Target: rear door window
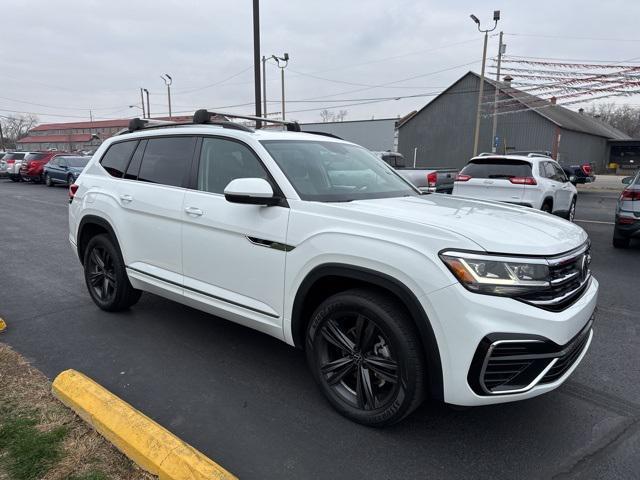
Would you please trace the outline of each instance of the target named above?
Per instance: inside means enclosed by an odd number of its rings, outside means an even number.
[[[182,136],[175,137],[165,137],[148,139],[137,180],[147,182],[173,186],[182,186],[187,173],[190,167],[196,143],[196,137]]]
[[[525,161],[502,159],[482,159],[472,161],[463,168],[460,173],[475,178],[503,179],[507,179],[515,177],[528,177],[532,175],[531,164]]]
[[[100,163],[105,170],[112,176],[121,178],[128,164],[132,154],[138,142],[137,141],[128,141],[116,143],[109,147],[109,148],[102,158]]]
[[[135,180],[137,179],[142,161],[142,157],[147,144],[147,140],[143,140],[139,142],[139,143],[135,151],[127,168],[126,172],[124,176],[125,179]]]

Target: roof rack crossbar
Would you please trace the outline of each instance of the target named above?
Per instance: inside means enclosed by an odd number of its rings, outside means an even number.
[[[284,125],[288,131],[300,132],[301,130],[298,122],[292,122],[288,121],[272,119],[261,117],[233,114],[234,113],[212,112],[205,109],[197,110],[193,117],[193,123],[209,123],[212,116],[221,116],[229,118],[236,118],[255,121],[258,122],[272,123]],[[215,121],[211,123],[216,123]]]

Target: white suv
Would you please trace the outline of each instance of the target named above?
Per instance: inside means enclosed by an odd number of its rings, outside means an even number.
[[[380,426],[397,422],[414,410],[426,396],[454,404],[471,406],[521,400],[553,390],[564,382],[580,362],[590,345],[599,284],[589,271],[589,240],[583,229],[562,219],[517,206],[419,192],[380,159],[362,147],[338,139],[293,131],[255,130],[226,121],[209,120],[209,112],[199,111],[189,125],[144,125],[143,120],[132,121],[131,131],[105,140],[70,190],[69,238],[84,267],[87,288],[94,302],[105,311],[118,311],[133,306],[145,290],[263,332],[305,350],[309,367],[322,392],[339,412],[360,423]],[[297,124],[287,124],[288,130],[297,130]]]
[[[576,187],[571,183],[560,165],[550,157],[537,154],[523,155],[488,155],[484,154],[471,159],[458,175],[454,184],[453,194],[464,196],[511,203],[530,207],[558,215],[573,221],[575,214],[577,195]]]

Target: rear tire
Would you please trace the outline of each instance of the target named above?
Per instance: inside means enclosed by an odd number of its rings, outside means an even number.
[[[19,182],[20,180],[19,178],[12,176],[9,177],[11,181],[15,182]]]
[[[616,237],[614,232],[614,236],[612,242],[612,243],[615,248],[628,248],[630,244],[630,240],[629,238],[621,237]]]
[[[51,179],[49,175],[47,173],[45,176],[45,185],[49,187],[53,187],[54,185],[54,184]]]
[[[124,310],[137,303],[141,295],[141,291],[133,288],[129,281],[121,254],[108,234],[101,234],[90,238],[84,253],[84,273],[85,281],[91,297],[98,307],[106,311],[114,312]]]
[[[68,175],[67,180],[67,184],[68,186],[72,185],[75,181],[75,179],[73,175]]]
[[[551,214],[552,212],[552,204],[549,200],[545,200],[541,207],[541,211]]]
[[[370,426],[380,427],[397,423],[416,409],[424,399],[425,391],[426,364],[418,334],[408,314],[396,300],[385,293],[367,289],[354,289],[330,296],[316,309],[307,329],[306,342],[307,361],[316,382],[328,400],[339,413],[356,422]]]

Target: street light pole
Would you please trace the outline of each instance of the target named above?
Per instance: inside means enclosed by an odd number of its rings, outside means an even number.
[[[496,78],[496,84],[494,98],[493,118],[492,135],[492,152],[495,153],[498,147],[496,139],[497,129],[497,107],[499,95],[500,74],[501,66],[501,62],[502,56],[506,50],[506,45],[503,44],[503,32],[501,31],[499,35],[499,44],[497,65]]]
[[[262,92],[263,110],[263,114],[266,119],[267,116],[267,106],[266,83],[266,64],[267,58],[264,56],[262,56]]]
[[[485,34],[484,39],[482,63],[479,92],[478,97],[475,128],[474,139],[473,156],[476,156],[478,152],[479,136],[481,117],[481,107],[484,87],[486,56],[488,37],[488,33],[496,29],[500,16],[500,11],[495,9],[493,18],[494,22],[493,28],[484,30],[481,29],[480,22],[478,18],[474,15],[470,15],[471,19],[475,22],[479,31]]]
[[[161,75],[162,80],[164,81],[167,87],[168,102],[169,120],[173,119],[172,118],[171,102],[171,98],[170,87],[172,83],[172,77],[168,74],[165,73],[164,75]]]
[[[253,55],[254,59],[253,63],[254,71],[255,110],[257,118],[262,116],[261,108],[260,61],[260,33],[259,10],[259,0],[253,0],[253,30],[254,48]],[[255,124],[258,129],[262,127],[262,122],[258,119]]]
[[[150,108],[149,97],[149,92],[147,88],[143,89],[146,95],[146,106],[147,106],[146,110],[147,118],[151,118]]]
[[[143,88],[140,88],[141,103],[142,107],[143,118],[146,118],[146,112],[145,108],[144,99]]]
[[[282,120],[285,120],[285,84],[284,69],[288,66],[289,57],[288,53],[284,53],[283,57],[278,57],[274,55],[271,57],[277,62],[277,66],[281,69],[281,100]]]

